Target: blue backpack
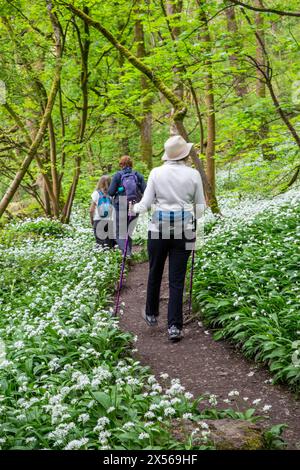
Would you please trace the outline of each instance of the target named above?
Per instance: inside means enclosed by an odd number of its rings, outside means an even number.
[[[113,208],[111,199],[110,197],[105,195],[102,191],[98,191],[99,196],[98,201],[97,207],[99,216],[102,218],[108,218],[111,216],[112,212],[112,208]]]
[[[121,177],[121,183],[124,188],[126,197],[128,202],[139,202],[141,199],[141,195],[138,184],[138,178],[135,172],[131,172],[129,173],[124,173]]]

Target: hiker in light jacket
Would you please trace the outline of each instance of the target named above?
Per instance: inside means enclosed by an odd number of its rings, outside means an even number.
[[[107,193],[113,198],[116,218],[115,223],[117,244],[124,254],[125,245],[129,221],[130,223],[130,232],[127,255],[130,256],[132,249],[132,238],[131,238],[136,222],[136,216],[130,217],[129,218],[128,211],[129,202],[136,202],[140,200],[146,188],[146,184],[143,176],[138,172],[133,170],[133,160],[128,156],[123,156],[120,160],[120,166],[121,170],[116,173],[113,177]]]
[[[113,209],[111,197],[108,194],[108,189],[111,182],[110,176],[104,175],[98,181],[95,191],[92,194],[92,202],[90,208],[90,220],[92,224],[97,246],[101,246],[110,248],[114,248],[115,243],[113,221],[112,215],[113,213]]]
[[[160,288],[166,259],[169,257],[169,293],[168,316],[168,331],[170,340],[177,341],[182,338],[183,316],[183,292],[188,260],[195,243],[195,218],[201,218],[205,205],[202,182],[199,172],[186,164],[193,144],[186,141],[179,135],[170,137],[165,144],[165,152],[162,159],[165,164],[152,170],[149,177],[147,187],[141,201],[133,206],[131,210],[133,214],[143,213],[147,211],[154,205],[154,210],[149,228],[148,237],[149,271],[146,305],[143,317],[149,326],[156,326],[159,313]]]

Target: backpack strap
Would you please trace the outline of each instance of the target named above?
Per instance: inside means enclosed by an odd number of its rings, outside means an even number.
[[[140,182],[139,173],[136,171],[132,172],[134,173],[136,177],[137,183],[138,188],[140,189],[140,185],[141,187]]]

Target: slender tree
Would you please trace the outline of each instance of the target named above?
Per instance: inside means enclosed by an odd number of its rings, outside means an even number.
[[[153,100],[151,86],[148,78],[143,74],[140,79],[141,87],[142,114],[139,125],[140,132],[141,154],[142,159],[147,165],[150,170],[152,167],[152,109]],[[144,31],[141,8],[143,1],[139,0],[139,6],[136,10],[135,30],[136,52],[137,57],[142,60],[147,56]]]
[[[234,79],[233,83],[237,96],[242,97],[246,95],[248,90],[247,91],[246,77],[244,72],[242,73],[238,71],[239,63],[240,63],[239,54],[241,53],[242,45],[238,36],[239,31],[234,8],[233,6],[230,6],[225,10],[227,21],[227,25],[228,31],[231,35],[234,43],[234,49],[236,50],[229,55],[229,59],[233,74]],[[227,3],[230,5],[230,0]]]
[[[80,81],[82,96],[82,105],[78,131],[77,143],[81,145],[84,139],[88,116],[88,112],[89,94],[88,90],[89,66],[90,37],[89,26],[87,22],[84,23],[84,37],[83,39],[80,30],[75,21],[74,24],[76,31],[80,50],[81,62],[81,70]],[[63,222],[68,223],[70,219],[73,204],[80,175],[82,158],[80,153],[75,156],[75,165],[72,183],[63,209],[61,218]],[[90,13],[88,7],[84,7],[84,13],[86,14]]]
[[[257,12],[255,21],[256,25],[256,62],[261,66],[257,70],[256,92],[258,98],[264,100],[266,97],[266,83],[260,69],[266,69],[266,58],[265,54],[266,48],[266,44],[264,28],[264,22],[263,15],[259,12]],[[275,156],[272,145],[268,142],[269,132],[269,126],[266,118],[263,114],[259,127],[259,135],[261,143],[262,154],[264,159],[269,160],[275,159]],[[258,7],[263,7],[263,4],[261,0],[255,0],[255,5]]]
[[[212,205],[215,198],[215,189],[216,185],[215,180],[215,152],[216,130],[215,105],[214,92],[213,67],[211,58],[212,52],[211,46],[212,42],[205,9],[206,5],[206,0],[197,0],[199,7],[199,18],[201,26],[200,38],[204,45],[204,50],[206,51],[208,58],[204,60],[205,70],[205,94],[204,98],[206,106],[207,137],[206,156],[206,174],[213,194],[209,201],[209,205]]]

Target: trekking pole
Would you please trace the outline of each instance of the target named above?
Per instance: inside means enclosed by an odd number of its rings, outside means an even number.
[[[190,317],[192,305],[192,300],[193,282],[194,273],[195,259],[195,250],[193,250],[192,253],[192,260],[190,276],[190,284],[189,299],[189,303],[188,314]]]
[[[128,221],[128,225],[126,237],[125,246],[123,255],[121,268],[120,277],[118,288],[117,297],[114,314],[114,316],[117,316],[119,311],[120,303],[120,298],[121,292],[123,285],[123,281],[127,254],[129,242],[129,226],[132,218],[130,214]],[[129,205],[129,210],[131,210],[130,206]]]
[[[190,275],[190,282],[189,299],[189,303],[188,314],[190,317],[192,306],[192,300],[193,282],[194,277],[195,259],[195,246],[192,251],[192,259]],[[196,237],[196,218],[194,224],[195,234]]]

